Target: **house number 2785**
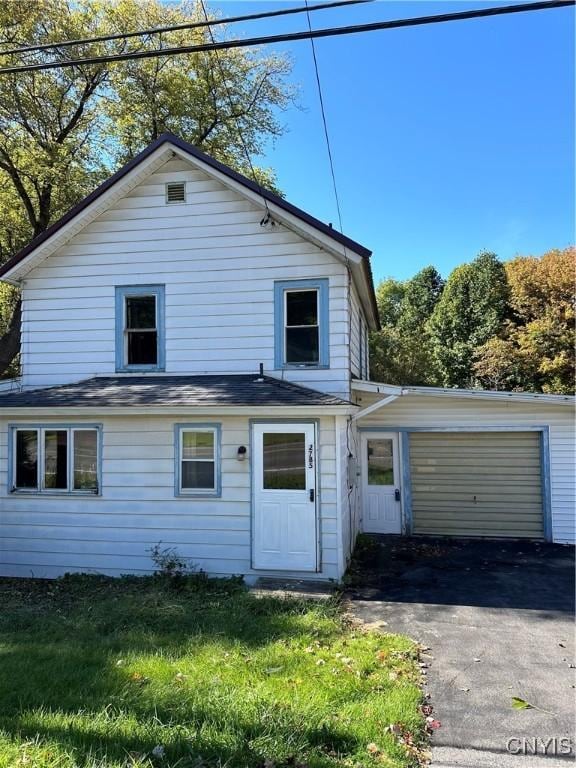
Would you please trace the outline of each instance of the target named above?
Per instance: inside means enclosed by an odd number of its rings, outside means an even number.
[[[313,468],[313,446],[311,443],[308,448],[308,468],[311,469]]]

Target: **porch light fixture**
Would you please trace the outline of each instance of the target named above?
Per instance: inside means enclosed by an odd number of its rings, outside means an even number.
[[[239,461],[243,461],[246,459],[247,451],[247,447],[242,445],[238,447],[237,454],[237,460]]]

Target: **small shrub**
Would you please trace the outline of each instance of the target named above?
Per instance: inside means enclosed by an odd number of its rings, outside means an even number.
[[[156,567],[155,575],[178,579],[195,570],[188,559],[180,555],[175,547],[168,547],[162,548],[162,542],[158,542],[155,546],[148,550],[150,556]]]

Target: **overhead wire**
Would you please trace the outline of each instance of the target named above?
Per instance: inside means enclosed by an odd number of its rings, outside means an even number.
[[[198,21],[167,26],[150,28],[142,30],[68,40],[51,43],[24,46],[0,52],[0,56],[5,56],[37,51],[56,49],[72,46],[83,45],[96,42],[103,42],[117,40],[123,40],[131,38],[184,30],[264,19],[321,10],[373,2],[376,0],[338,0],[334,2],[326,2],[312,6],[308,8],[304,6],[273,11],[269,11],[232,17],[219,18],[208,21]]]
[[[260,186],[255,171],[239,121],[238,117],[235,113],[236,108],[229,88],[227,82],[226,74],[223,67],[217,50],[213,50],[214,57],[220,72],[223,86],[227,96],[232,116],[234,120],[238,134],[254,183]],[[214,36],[209,22],[209,18],[204,0],[200,0],[200,4],[207,22],[208,33],[212,42],[215,43]],[[266,212],[266,214],[260,223],[262,227],[271,220],[271,215],[266,197],[262,194],[262,198]]]
[[[104,63],[196,53],[214,50],[222,50],[321,38],[432,24],[526,12],[556,9],[576,5],[576,0],[544,0],[540,2],[526,3],[435,15],[376,22],[350,26],[327,28],[317,30],[230,40],[206,44],[183,46],[72,59],[63,59],[59,61],[19,65],[0,68],[0,75],[15,74],[24,72],[63,68],[73,66]]]

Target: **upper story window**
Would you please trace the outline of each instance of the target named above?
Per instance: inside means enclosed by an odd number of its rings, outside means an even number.
[[[39,426],[23,425],[13,427],[10,445],[11,467],[9,482],[11,492],[99,494],[100,485],[100,427],[91,425],[51,425]]]
[[[116,371],[160,371],[165,369],[164,306],[164,286],[117,286],[116,291]]]
[[[275,368],[306,367],[329,367],[328,280],[323,278],[316,280],[279,281],[275,283]]]

